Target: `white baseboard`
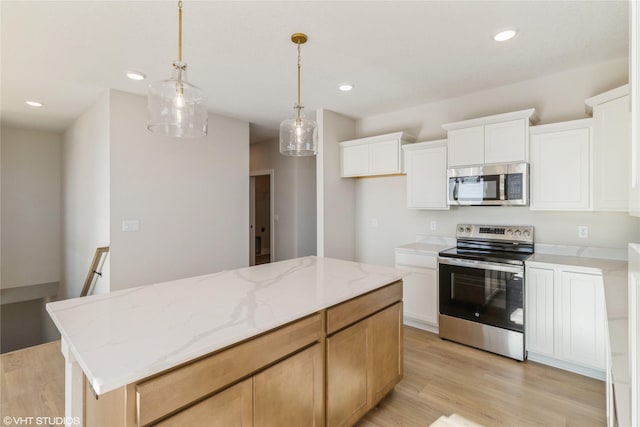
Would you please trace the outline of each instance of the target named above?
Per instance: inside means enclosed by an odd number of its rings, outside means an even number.
[[[439,332],[439,327],[422,321],[406,317],[404,317],[404,323],[405,325],[413,327],[430,332],[436,334],[440,333]]]
[[[568,371],[599,380],[605,381],[606,377],[606,372],[597,369],[585,367],[561,360],[552,357],[531,352],[528,352],[528,360]]]

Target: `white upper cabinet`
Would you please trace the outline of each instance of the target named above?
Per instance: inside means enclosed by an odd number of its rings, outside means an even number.
[[[592,118],[573,121],[530,127],[531,141],[531,158],[530,171],[531,193],[530,209],[535,210],[590,210],[591,206],[590,188],[590,161],[592,125]]]
[[[364,144],[361,145],[347,146],[341,147],[340,151],[341,155],[341,177],[350,176],[368,175],[369,170],[369,146]]]
[[[485,142],[484,147],[484,163],[496,163],[523,162],[528,160],[526,146],[527,148],[528,121],[524,119],[518,119],[505,122],[491,124],[484,126],[484,138]]]
[[[586,100],[587,108],[593,110],[593,209],[599,211],[627,211],[629,207],[628,201],[630,188],[631,146],[631,115],[629,109],[629,86],[626,85]]]
[[[518,111],[442,125],[444,129],[448,131],[448,166],[453,167],[486,164],[521,162],[528,162],[528,134],[529,124],[537,120],[534,109]]]
[[[407,207],[415,209],[449,209],[447,202],[447,139],[435,141],[411,144],[403,146],[407,179]]]
[[[484,164],[484,126],[475,126],[473,127],[453,130],[448,132],[448,141],[449,146],[448,163],[449,167],[457,166],[479,164]]]
[[[341,168],[341,177],[353,177],[379,175],[385,175],[403,173],[403,162],[401,146],[416,140],[403,132],[396,133],[342,142],[340,144]]]

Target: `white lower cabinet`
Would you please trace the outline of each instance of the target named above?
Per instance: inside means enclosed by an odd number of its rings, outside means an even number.
[[[558,301],[556,305],[556,338],[557,348],[556,354],[563,360],[599,370],[604,372],[606,348],[605,341],[605,309],[602,276],[566,271],[561,271],[560,285],[555,291],[555,296]]]
[[[438,301],[438,287],[437,254],[433,255],[410,253],[404,253],[396,248],[396,268],[410,272],[407,276],[403,277],[403,297],[404,311],[403,316],[405,324],[433,332],[438,332],[438,316],[439,312]]]
[[[538,268],[528,268],[525,282],[525,296],[526,312],[525,333],[527,344],[527,351],[552,357],[554,354],[554,270]]]
[[[550,265],[549,268],[533,267],[527,266],[525,284],[526,293],[525,308],[526,317],[525,326],[525,338],[529,359],[604,380],[606,364],[605,305],[602,276],[578,271],[574,267]]]

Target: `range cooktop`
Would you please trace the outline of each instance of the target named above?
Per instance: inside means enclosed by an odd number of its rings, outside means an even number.
[[[440,257],[459,258],[492,262],[514,264],[522,264],[534,251],[533,237],[534,233],[533,226],[498,226],[492,225],[458,224],[456,234],[456,247],[439,252]]]

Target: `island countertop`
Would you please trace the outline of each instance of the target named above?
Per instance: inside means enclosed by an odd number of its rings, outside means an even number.
[[[110,293],[49,303],[47,309],[69,350],[80,366],[94,390],[99,395],[205,355],[389,284],[402,278],[403,273],[393,268],[312,256],[133,288]]]

